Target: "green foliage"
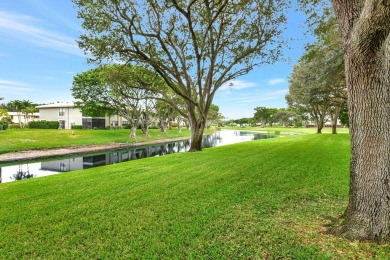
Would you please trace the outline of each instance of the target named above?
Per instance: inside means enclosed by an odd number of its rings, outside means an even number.
[[[57,121],[30,121],[28,124],[29,128],[32,129],[58,129],[59,127],[59,122]]]
[[[268,122],[271,126],[274,121],[274,116],[278,110],[277,108],[255,107],[257,108],[253,109],[255,110],[255,113],[253,118],[257,121],[261,121],[263,128]]]
[[[82,125],[71,125],[71,129],[83,129]]]
[[[7,130],[8,126],[8,123],[3,121],[0,121],[0,130]]]
[[[341,124],[345,125],[349,127],[349,115],[347,106],[345,105],[342,109],[339,116],[339,121],[340,119]]]

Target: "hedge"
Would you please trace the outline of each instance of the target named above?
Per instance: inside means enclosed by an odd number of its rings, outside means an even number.
[[[28,123],[30,129],[58,129],[59,127],[59,122],[57,121],[32,121]]]
[[[83,126],[81,125],[71,125],[71,129],[83,129]]]

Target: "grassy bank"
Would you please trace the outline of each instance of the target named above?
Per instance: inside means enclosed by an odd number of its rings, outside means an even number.
[[[200,153],[181,153],[162,157],[152,158],[87,170],[0,185],[0,254],[4,259],[36,258],[109,259],[121,258],[140,259],[340,259],[386,259],[390,252],[390,246],[347,241],[325,233],[328,227],[343,211],[347,203],[349,147],[348,134],[334,135],[312,135],[292,136],[248,142],[229,146],[207,149]]]
[[[11,129],[4,131],[0,131],[0,154],[4,153],[30,149],[41,149],[56,148],[70,146],[88,145],[97,144],[104,144],[112,142],[121,143],[130,143],[150,141],[154,141],[159,139],[181,137],[186,136],[190,136],[190,131],[183,129],[181,133],[178,133],[177,129],[168,130],[166,134],[162,134],[159,129],[150,129],[148,137],[142,134],[141,130],[137,130],[137,138],[132,138],[129,136],[130,130],[64,130],[22,129]]]
[[[309,134],[313,134],[317,133],[317,129],[314,127],[309,128],[301,127],[297,128],[293,127],[285,127],[281,126],[267,127],[243,127],[235,126],[237,127],[226,126],[225,129],[233,129],[245,131],[262,131],[272,133],[278,132],[281,133],[292,133]],[[337,132],[341,134],[349,133],[349,129],[347,128],[337,128]],[[322,133],[326,134],[331,133],[332,129],[331,127],[325,127],[322,129]]]

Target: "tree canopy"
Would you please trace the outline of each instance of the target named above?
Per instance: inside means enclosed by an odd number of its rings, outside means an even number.
[[[179,1],[171,0],[159,1],[155,0],[143,2],[135,1],[122,1],[72,0],[79,8],[78,16],[83,20],[83,27],[85,31],[80,38],[79,45],[89,56],[91,61],[99,62],[108,61],[138,64],[151,68],[162,77],[166,84],[176,94],[184,99],[192,129],[191,151],[201,150],[201,141],[209,110],[216,91],[224,84],[235,78],[247,73],[256,66],[274,61],[280,54],[280,24],[285,21],[284,13],[287,2],[279,0],[271,1],[260,0],[218,1]]]

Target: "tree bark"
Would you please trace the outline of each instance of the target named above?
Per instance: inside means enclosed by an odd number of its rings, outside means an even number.
[[[336,15],[343,33],[344,42],[346,78],[348,89],[348,102],[350,126],[351,146],[349,203],[344,215],[344,222],[336,231],[349,239],[368,240],[380,242],[390,241],[390,125],[390,5],[389,1],[369,0],[365,1],[363,5],[357,1],[348,2],[332,0]]]
[[[332,134],[337,134],[337,121],[340,114],[341,108],[341,106],[337,106],[333,112],[334,113],[330,113],[332,122]]]
[[[202,142],[203,134],[205,127],[205,122],[201,118],[199,119],[190,119],[191,121],[191,145],[189,151],[189,152],[193,152],[202,151]]]

